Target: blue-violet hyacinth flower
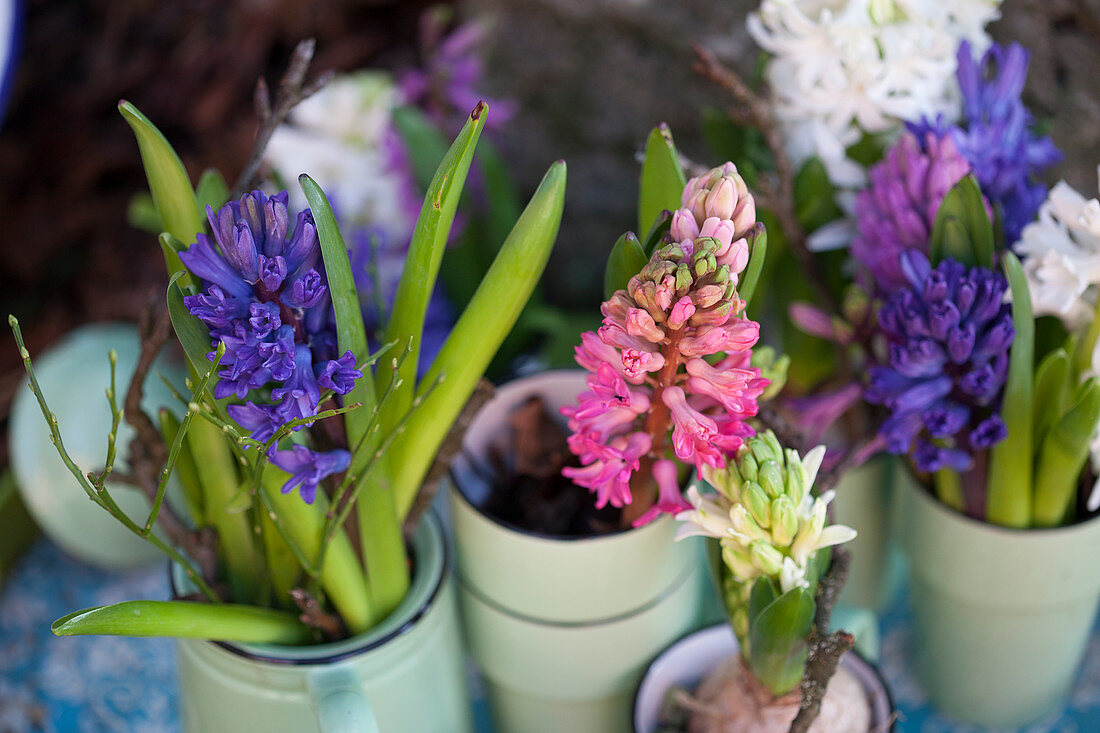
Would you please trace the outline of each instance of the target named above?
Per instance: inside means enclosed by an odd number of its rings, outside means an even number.
[[[957,52],[957,77],[963,98],[963,115],[958,125],[949,125],[940,117],[923,119],[908,127],[923,141],[929,131],[939,137],[950,136],[964,157],[971,163],[983,192],[990,201],[1000,205],[1003,213],[1006,241],[1014,245],[1025,226],[1034,219],[1047,194],[1047,187],[1040,178],[1048,168],[1061,160],[1063,156],[1048,136],[1039,135],[1034,129],[1034,118],[1021,99],[1029,63],[1030,53],[1016,42],[1006,47],[994,43],[977,61],[972,55],[970,44],[964,40]]]
[[[869,402],[886,406],[892,414],[882,424],[879,431],[891,454],[911,455],[918,470],[930,472],[945,468],[966,472],[974,465],[974,455],[1005,439],[1007,431],[998,411],[1008,367],[1008,351],[1015,335],[1010,306],[1003,301],[1008,282],[1001,273],[979,267],[968,268],[953,260],[943,260],[933,269],[924,253],[909,249],[900,256],[908,285],[892,294],[879,312],[879,325],[889,344],[888,363],[872,367],[866,397]]]
[[[938,138],[932,133],[926,133],[923,148],[914,135],[906,134],[889,150],[884,159],[869,170],[870,185],[858,194],[854,204],[857,234],[851,245],[851,255],[866,269],[873,288],[879,292],[890,292],[907,284],[898,256],[907,249],[915,249],[927,253],[932,229],[943,198],[972,169],[950,137]]]
[[[227,408],[229,415],[255,439],[266,442],[288,421],[317,415],[323,388],[345,396],[360,376],[354,353],[336,354],[335,319],[312,215],[308,209],[299,213],[291,230],[286,191],[269,197],[256,190],[216,211],[208,206],[207,213],[213,237],[199,232],[196,242],[179,256],[188,269],[203,282],[201,293],[183,298],[189,311],[209,326],[212,343],[226,345],[214,397],[244,400]],[[298,486],[301,499],[312,504],[318,482],[326,476],[346,469],[350,454],[342,450],[319,453],[297,444],[289,451],[272,451],[272,462],[294,474],[283,488],[284,493]]]

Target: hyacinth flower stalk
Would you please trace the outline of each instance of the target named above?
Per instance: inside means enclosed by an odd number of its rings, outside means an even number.
[[[815,594],[819,580],[832,559],[830,548],[853,539],[857,533],[846,525],[830,525],[826,513],[833,492],[814,497],[812,491],[826,448],[820,445],[803,456],[783,447],[770,430],[749,438],[723,468],[705,466],[700,474],[710,492],[693,485],[688,491],[690,508],[678,514],[677,540],[700,535],[716,541],[711,556],[720,594],[740,647],[740,657],[753,679],[767,690],[771,698],[763,707],[786,707],[788,716],[776,730],[786,730],[798,708],[798,687],[803,677],[816,608]],[[744,692],[737,695],[716,695],[709,702],[730,707],[751,705]],[[742,724],[757,724],[771,717],[756,710]],[[728,708],[726,721],[743,720]]]
[[[578,364],[590,372],[586,390],[576,404],[561,408],[570,428],[569,449],[581,459],[582,467],[564,469],[564,475],[596,494],[596,505],[622,507],[624,524],[643,525],[663,513],[676,513],[685,507],[680,491],[676,461],[696,467],[722,467],[752,432],[744,420],[757,412],[757,400],[768,383],[751,363],[752,349],[759,337],[759,325],[743,316],[745,304],[737,292],[738,279],[749,263],[753,242],[762,240],[762,227],[755,222],[755,204],[734,164],[728,163],[690,181],[680,192],[677,210],[667,219],[668,231],[659,241],[644,267],[602,305],[603,324],[599,331],[584,333],[575,354]],[[665,130],[664,146],[651,147],[647,168],[658,159],[656,151],[663,149],[665,159],[675,154]],[[657,175],[643,169],[643,223],[648,192],[646,180]],[[622,241],[639,248],[637,240],[629,236]]]
[[[324,192],[305,174],[299,180],[309,208],[292,214],[285,191],[270,197],[256,190],[237,201],[206,200],[206,218],[177,155],[157,128],[126,102],[119,107],[136,133],[158,217],[167,230],[160,238],[169,271],[168,308],[174,330],[192,369],[184,419],[162,421],[172,442],[151,515],[143,526],[122,514],[101,484],[110,473],[119,418],[113,384],[108,393],[115,418],[104,472],[86,477],[64,451],[54,421],[49,423],[59,451],[92,499],[178,562],[206,601],[147,604],[130,610],[125,604],[84,611],[59,620],[53,628],[59,634],[112,633],[298,643],[320,640],[319,630],[285,609],[295,608],[289,591],[301,591],[340,626],[325,629],[326,638],[365,631],[386,617],[407,591],[409,567],[402,530],[412,500],[396,501],[394,465],[406,472],[413,498],[439,446],[539,278],[556,235],[563,203],[565,172],[563,163],[553,165],[499,254],[497,262],[459,322],[462,344],[445,346],[425,381],[403,367],[414,363],[426,302],[487,109],[479,104],[443,160],[429,190],[414,234],[407,272],[414,272],[395,313],[394,340],[370,355],[348,253]],[[196,527],[212,526],[218,537],[219,567],[212,576],[151,533],[169,476],[178,464],[189,467],[179,473],[185,487]],[[384,460],[406,430],[432,433],[391,463]],[[229,582],[227,591],[218,587],[231,576],[237,551],[250,551],[240,576],[255,585]],[[33,377],[33,368],[13,318],[13,327],[47,422],[52,415]],[[204,486],[204,465],[224,470],[216,494]],[[343,526],[357,506],[361,516],[359,542],[353,542]],[[239,538],[218,523],[223,515],[238,518],[246,530]],[[407,396],[395,421],[383,422],[390,403]],[[201,429],[210,439],[195,440]]]

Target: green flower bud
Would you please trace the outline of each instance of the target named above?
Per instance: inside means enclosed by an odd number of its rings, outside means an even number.
[[[747,441],[751,451],[761,466],[763,466],[764,462],[770,460],[777,462],[783,462],[783,455],[781,451],[774,450],[771,444],[758,435],[752,438]]]
[[[675,274],[675,285],[678,294],[688,291],[692,286],[694,281],[691,272],[686,264],[681,264],[677,266]]]
[[[808,491],[804,467],[801,458],[796,451],[787,448],[786,493],[796,506],[800,504]]]
[[[796,505],[789,495],[784,494],[774,499],[770,507],[772,523],[771,530],[775,544],[782,547],[789,546],[798,532],[799,526]]]
[[[751,480],[755,481],[758,476],[758,464],[755,458],[750,452],[746,452],[740,460],[740,472],[745,481]]]
[[[743,496],[744,503],[755,522],[763,529],[769,528],[772,521],[770,514],[770,500],[762,487],[757,482],[749,482],[744,486]]]
[[[770,497],[774,498],[784,493],[785,489],[783,470],[778,462],[771,459],[760,462],[758,481]]]
[[[759,572],[750,555],[730,542],[722,541],[722,555],[723,561],[737,579],[744,581],[749,580],[759,576]]]
[[[783,559],[783,555],[773,546],[765,542],[758,541],[752,543],[750,553],[753,563],[764,575],[771,576],[778,575],[782,567]]]

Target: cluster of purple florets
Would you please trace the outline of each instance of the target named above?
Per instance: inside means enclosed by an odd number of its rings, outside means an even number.
[[[268,441],[286,422],[318,414],[323,389],[345,396],[362,375],[353,353],[336,354],[335,319],[312,215],[308,210],[299,213],[291,230],[286,191],[270,197],[257,190],[217,210],[207,209],[213,237],[198,233],[196,242],[179,256],[191,273],[202,280],[202,293],[183,299],[190,312],[209,326],[212,343],[226,346],[214,397],[244,401],[228,406],[228,414],[258,441]],[[285,451],[272,447],[271,462],[293,474],[283,488],[284,494],[297,487],[304,502],[313,503],[318,483],[327,476],[347,469],[351,454],[343,450],[316,452],[299,444]]]
[[[959,124],[948,126],[940,116],[934,119],[925,118],[908,126],[922,143],[929,132],[939,139],[950,137],[961,154],[968,160],[987,199],[1002,209],[1006,242],[1011,245],[1017,241],[1024,226],[1033,221],[1049,189],[1040,178],[1046,170],[1062,159],[1062,154],[1048,136],[1039,135],[1034,128],[1034,117],[1021,100],[1029,63],[1030,53],[1016,42],[1005,48],[995,43],[977,60],[973,58],[970,44],[964,41],[958,51],[957,77],[963,100],[963,117]]]
[[[891,454],[911,454],[919,471],[936,471],[944,467],[964,472],[973,466],[973,454],[990,448],[1007,436],[1007,429],[997,411],[1008,368],[1008,353],[1015,334],[1010,306],[1003,301],[1008,282],[1000,273],[981,267],[967,268],[952,260],[943,260],[933,269],[924,254],[911,249],[900,256],[908,285],[889,296],[879,313],[879,325],[888,342],[888,364],[872,367],[865,398],[892,411],[879,430]]]
[[[957,75],[963,103],[959,124],[947,124],[941,116],[909,124],[907,132],[870,172],[870,186],[855,198],[856,234],[851,251],[869,288],[883,303],[877,319],[889,350],[871,370],[865,398],[890,411],[879,432],[890,453],[910,455],[919,471],[970,470],[977,455],[1003,440],[1008,432],[999,412],[1014,332],[1010,306],[1004,302],[1007,283],[999,272],[946,259],[932,267],[928,259],[931,235],[940,206],[947,192],[966,175],[975,176],[991,218],[999,211],[1006,243],[1011,245],[1034,218],[1048,191],[1040,176],[1062,156],[1050,139],[1034,131],[1034,119],[1021,100],[1030,54],[1018,44],[1004,47],[995,44],[975,60],[968,41],[959,47]]]

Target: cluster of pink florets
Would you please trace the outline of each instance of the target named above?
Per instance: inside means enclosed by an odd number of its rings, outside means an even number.
[[[680,494],[676,465],[668,454],[697,468],[724,466],[753,431],[743,420],[757,413],[757,399],[767,385],[759,370],[750,366],[751,350],[759,338],[759,325],[741,315],[745,305],[736,292],[738,277],[749,261],[749,242],[757,232],[754,200],[732,162],[688,182],[678,211],[673,214],[669,234],[644,268],[602,306],[603,326],[596,332],[584,333],[575,360],[591,374],[577,404],[564,407],[561,412],[569,418],[570,448],[584,466],[563,471],[572,481],[596,493],[598,507],[632,504],[631,478],[647,458],[659,491],[657,503],[635,523],[644,524],[663,512],[674,513],[688,507]]]

